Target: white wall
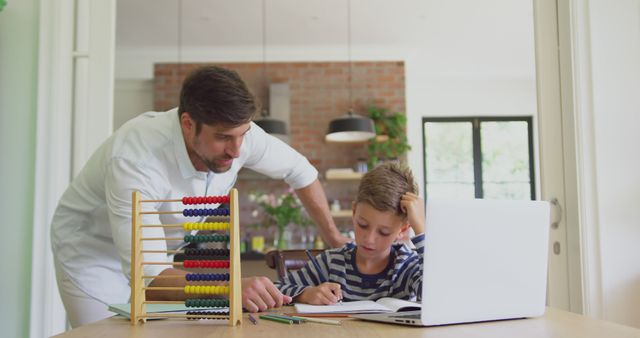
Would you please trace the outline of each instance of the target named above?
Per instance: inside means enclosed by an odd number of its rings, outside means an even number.
[[[153,80],[120,79],[115,81],[114,88],[114,118],[113,129],[116,130],[125,122],[134,117],[144,112],[153,110],[153,100],[154,96],[153,89]]]
[[[605,319],[640,327],[640,152],[637,147],[640,143],[640,56],[640,0],[589,0],[589,23],[591,35],[591,64],[593,99],[593,117],[595,149],[591,149],[596,159],[596,181],[598,208],[597,212],[600,235],[603,311]]]
[[[0,325],[2,337],[15,338],[29,336],[29,325],[32,235],[35,147],[38,29],[38,0],[9,1],[0,15],[0,188],[0,212],[3,232],[0,238],[0,257],[2,257],[2,274],[0,285]]]
[[[360,42],[376,39],[367,35],[367,28],[358,26],[352,28],[352,60],[404,60],[406,69],[406,91],[409,141],[413,148],[409,155],[409,164],[416,173],[422,187],[423,164],[421,120],[423,116],[521,115],[536,116],[535,70],[533,33],[533,7],[530,1],[495,0],[482,2],[466,0],[450,1],[430,0],[413,2],[412,11],[425,13],[423,19],[402,23],[405,29],[420,32],[402,41],[387,45],[372,45]],[[127,48],[116,48],[116,79],[151,79],[153,75],[153,62],[178,62],[177,46],[173,48],[150,50]],[[268,61],[347,61],[346,45],[335,45],[322,45],[296,46],[268,45]],[[211,61],[262,62],[261,45],[254,46],[219,48],[208,50],[184,48],[180,54],[182,62]],[[354,16],[367,8],[353,7]],[[393,26],[393,20],[402,18],[391,18],[384,23]]]

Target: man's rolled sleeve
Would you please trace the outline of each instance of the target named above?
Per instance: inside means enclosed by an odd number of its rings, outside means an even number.
[[[314,182],[318,176],[318,172],[309,162],[307,158],[288,145],[277,138],[264,132],[261,128],[253,123],[244,145],[248,148],[248,156],[243,166],[275,179],[282,179],[294,189],[304,188]]]

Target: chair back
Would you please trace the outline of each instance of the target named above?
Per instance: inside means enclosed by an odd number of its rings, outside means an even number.
[[[309,259],[306,252],[308,251],[310,255],[314,257],[324,251],[322,250],[311,249],[309,250],[298,249],[294,250],[275,250],[268,252],[265,256],[265,260],[268,267],[275,269],[280,280],[282,280],[290,270],[296,270],[301,268],[306,264]]]

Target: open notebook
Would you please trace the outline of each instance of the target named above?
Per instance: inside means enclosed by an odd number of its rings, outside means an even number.
[[[296,311],[302,314],[337,313],[335,314],[346,313],[390,313],[395,312],[420,310],[422,306],[418,303],[394,298],[385,297],[374,301],[369,300],[361,301],[342,302],[331,305],[319,305],[295,304]]]

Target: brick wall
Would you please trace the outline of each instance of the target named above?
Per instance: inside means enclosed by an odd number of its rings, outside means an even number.
[[[350,106],[349,72],[350,62],[284,62],[282,63],[269,63],[266,69],[267,83],[288,83],[290,88],[290,144],[309,159],[323,177],[328,168],[354,167],[357,158],[367,158],[366,145],[340,144],[325,143],[324,137],[330,121],[346,113]],[[373,105],[386,108],[393,112],[405,112],[405,93],[404,62],[354,62],[351,64],[352,74],[351,93],[354,111],[362,115],[367,115],[367,107]],[[154,109],[160,111],[170,109],[178,105],[179,92],[182,81],[188,72],[206,64],[155,64],[155,90]],[[262,63],[217,63],[216,65],[237,71],[260,101],[267,102],[268,94],[264,76],[265,68]],[[357,188],[357,182],[344,182],[323,183],[330,199],[339,199],[344,208],[349,207],[349,203]],[[239,180],[238,188],[248,192],[256,189],[281,191],[287,188],[280,182],[264,180],[248,181]],[[245,194],[240,194],[243,198],[240,203],[244,220],[251,220],[247,216],[252,206],[246,203]]]

